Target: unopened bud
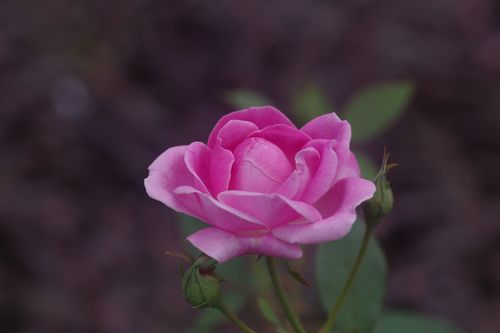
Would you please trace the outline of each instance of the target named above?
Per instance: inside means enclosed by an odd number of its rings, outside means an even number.
[[[198,260],[185,272],[182,281],[182,288],[184,297],[194,308],[213,307],[218,307],[222,302],[222,294],[220,280],[214,275],[212,270],[204,271]]]

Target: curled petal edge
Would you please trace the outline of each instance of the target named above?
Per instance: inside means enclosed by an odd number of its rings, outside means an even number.
[[[187,168],[184,161],[184,157],[187,146],[177,146],[168,149],[155,159],[149,167],[149,175],[144,181],[145,188],[148,195],[152,198],[161,202],[167,206],[179,212],[186,212],[186,209],[175,198],[172,193],[174,189],[182,185],[193,185],[193,176]]]

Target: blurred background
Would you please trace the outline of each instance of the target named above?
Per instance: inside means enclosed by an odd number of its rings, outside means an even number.
[[[269,1],[132,0],[112,1],[88,0],[0,0],[0,331],[8,333],[82,332],[111,333],[201,332],[199,314],[181,298],[179,262],[163,253],[185,248],[179,219],[171,210],[146,196],[143,185],[149,163],[167,147],[206,139],[217,118],[243,104],[242,98],[265,98],[300,123],[310,116],[306,113],[325,103],[342,116],[354,97],[382,82],[392,82],[403,91],[400,111],[381,132],[353,145],[374,161],[380,160],[385,144],[400,166],[390,175],[397,202],[394,212],[376,232],[388,259],[390,273],[386,304],[448,319],[470,333],[499,333],[500,325],[500,2],[494,0],[388,1],[363,0]],[[299,306],[306,322],[316,323],[325,317],[313,290],[298,287],[304,304]],[[236,302],[243,317],[265,330],[254,300]],[[313,280],[311,246],[303,266],[305,277]],[[233,327],[221,325],[214,332],[236,332]],[[302,105],[297,107],[297,98],[306,94]]]

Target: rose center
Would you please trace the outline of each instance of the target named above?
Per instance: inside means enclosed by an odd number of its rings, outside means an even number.
[[[293,168],[283,151],[276,145],[262,138],[249,138],[241,143],[234,151],[235,161],[233,166],[231,182],[229,188],[233,190],[239,190],[264,193],[271,193],[276,191],[283,181],[287,179],[290,174],[293,170]]]

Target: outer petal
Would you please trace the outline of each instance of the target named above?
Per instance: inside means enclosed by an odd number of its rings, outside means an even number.
[[[281,241],[268,234],[258,237],[238,237],[226,231],[214,227],[210,227],[201,230],[189,236],[187,240],[204,253],[222,263],[234,257],[248,253],[281,257],[295,259],[302,257],[302,251],[299,246]]]
[[[293,163],[296,154],[305,144],[311,140],[311,139],[308,135],[297,129],[288,125],[280,124],[269,126],[259,131],[253,133],[250,137],[255,137],[262,138],[274,144],[280,148],[285,154],[288,157],[289,161]]]
[[[330,113],[315,118],[310,121],[301,128],[302,131],[307,134],[314,139],[334,139],[340,142],[349,144],[351,137],[351,130],[350,125],[347,121],[343,121],[334,113]]]
[[[209,136],[208,145],[212,149],[217,143],[217,138],[221,129],[231,120],[241,120],[248,121],[255,124],[260,129],[277,124],[284,124],[292,127],[296,127],[293,124],[285,115],[275,108],[270,106],[264,106],[260,107],[253,107],[233,112],[224,116],[219,120]]]
[[[336,183],[330,191],[316,204],[316,208],[322,213],[324,219],[315,223],[283,225],[272,230],[273,236],[286,242],[303,244],[318,243],[334,240],[344,237],[350,230],[356,218],[355,208],[364,201],[372,197],[375,190],[375,186],[372,182],[356,177],[345,178]]]
[[[236,191],[226,191],[219,194],[218,199],[222,202],[232,207],[253,217],[270,228],[287,223],[298,221],[313,222],[321,219],[321,214],[311,205],[301,202],[291,200],[277,194],[265,194],[252,192]]]
[[[192,187],[186,186],[177,187],[173,192],[176,200],[184,206],[188,210],[190,214],[212,225],[225,230],[230,231],[236,234],[264,234],[268,229],[264,224],[248,214],[241,212],[225,204],[218,201],[209,195],[201,192]]]
[[[146,191],[150,197],[163,203],[174,210],[182,212],[189,213],[183,205],[176,200],[172,193],[175,188],[185,185],[194,186],[194,181],[192,173],[188,169],[184,161],[184,157],[187,146],[177,146],[168,149],[157,158],[153,162],[149,167],[149,175],[144,181]]]

